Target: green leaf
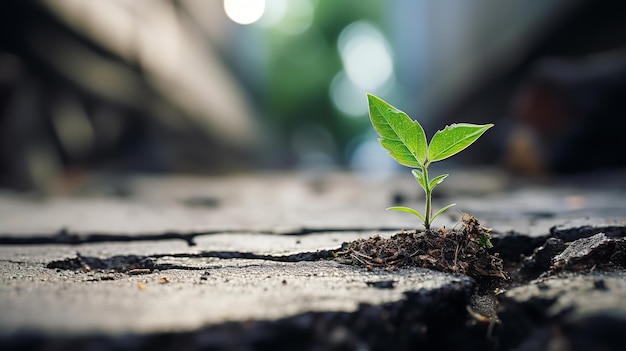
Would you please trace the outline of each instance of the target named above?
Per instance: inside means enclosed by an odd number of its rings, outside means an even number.
[[[417,211],[411,208],[406,207],[402,206],[393,206],[395,207],[390,207],[385,210],[392,210],[410,213],[418,217],[423,221],[425,221],[424,216],[422,215]]]
[[[479,240],[480,244],[481,244],[489,249],[493,248],[493,245],[491,241],[490,240],[491,236],[487,233],[481,233],[479,236]]]
[[[465,149],[474,142],[487,130],[493,126],[493,124],[477,125],[473,124],[461,123],[447,126],[442,130],[437,131],[431,140],[430,144],[428,147],[428,158],[429,162],[439,161],[447,158]]]
[[[455,203],[451,204],[450,204],[442,208],[434,214],[431,220],[431,223],[435,219],[441,214],[450,208],[456,205]]]
[[[426,160],[427,154],[427,140],[422,126],[416,121],[412,120],[403,112],[397,109],[374,95],[367,94],[370,118],[373,126],[381,137],[379,140],[382,146],[386,149],[393,158],[401,164],[410,167],[421,167]]]
[[[443,180],[449,176],[449,174],[443,174],[434,178],[430,181],[429,186],[429,187],[431,191],[434,187],[443,182]]]
[[[426,187],[427,182],[424,176],[424,175],[420,169],[414,169],[413,168],[412,173],[416,179],[419,185],[426,191],[427,188]]]

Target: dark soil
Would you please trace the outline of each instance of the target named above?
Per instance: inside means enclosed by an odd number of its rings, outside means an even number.
[[[392,270],[407,266],[414,266],[457,274],[462,274],[472,277],[477,283],[466,307],[470,320],[488,325],[486,334],[491,335],[496,324],[500,322],[497,315],[497,300],[496,293],[501,286],[508,285],[508,277],[504,269],[503,260],[495,253],[491,253],[489,249],[493,247],[490,240],[490,229],[481,226],[476,218],[468,214],[464,214],[461,220],[463,227],[459,230],[450,230],[446,229],[402,232],[386,239],[376,235],[366,239],[359,239],[348,244],[346,250],[338,253],[336,259],[341,262],[363,266],[370,270],[376,267]]]
[[[497,235],[494,241],[496,247],[491,247],[491,230],[482,226],[474,216],[464,214],[461,220],[463,228],[459,230],[448,230],[442,227],[438,230],[412,231],[403,231],[388,238],[375,235],[367,239],[360,239],[343,245],[344,250],[336,250],[335,259],[342,263],[363,266],[370,270],[380,268],[392,271],[402,267],[413,266],[432,269],[444,272],[468,275],[476,280],[479,286],[487,284],[496,288],[507,288],[526,283],[538,277],[545,277],[565,272],[587,273],[593,271],[623,271],[626,267],[626,237],[618,237],[626,232],[626,227],[612,226],[611,236],[604,233],[605,226],[583,226],[584,232],[576,231],[576,236],[570,236],[573,240],[566,242],[554,233],[557,227],[551,229],[552,235],[533,239],[513,233]],[[499,253],[500,249],[506,253],[501,257]]]
[[[486,277],[493,277],[505,280],[506,275],[503,269],[503,261],[499,258],[497,253],[493,254],[488,251],[490,233],[490,229],[482,227],[476,218],[465,213],[462,218],[463,230],[449,230],[442,228],[436,231],[431,230],[402,232],[386,239],[376,235],[367,239],[360,239],[350,243],[346,251],[337,253],[337,260],[343,263],[365,266],[369,269],[380,267],[390,270],[394,270],[405,266],[416,266],[446,272],[464,274],[479,280]]]

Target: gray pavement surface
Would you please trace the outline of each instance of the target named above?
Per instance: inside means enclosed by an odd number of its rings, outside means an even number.
[[[411,175],[400,175],[391,181],[382,182],[342,173],[325,174],[267,174],[213,178],[187,177],[133,177],[109,182],[104,178],[74,196],[43,197],[1,191],[0,197],[0,338],[10,338],[20,334],[57,336],[108,335],[189,332],[230,322],[275,321],[308,313],[344,312],[355,313],[365,305],[380,306],[406,302],[410,292],[436,293],[442,289],[461,289],[469,298],[476,284],[471,278],[414,268],[390,272],[379,269],[371,271],[326,260],[286,262],[281,256],[339,249],[342,243],[377,233],[387,237],[398,230],[419,228],[417,219],[407,214],[383,211],[393,203],[421,207],[421,195]],[[442,186],[436,204],[455,202],[460,210],[473,214],[486,226],[505,234],[512,231],[523,237],[547,237],[552,227],[591,217],[620,230],[626,221],[626,191],[618,176],[594,185],[575,180],[519,184],[496,171],[479,170],[454,174]],[[551,278],[540,284],[550,284],[551,299],[560,301],[551,310],[569,302],[578,318],[607,311],[626,321],[624,275],[615,273],[603,279],[606,289],[571,289],[563,287],[595,280],[584,274],[568,278]],[[505,292],[507,304],[524,305],[516,300],[522,295],[524,302],[547,292],[535,283]],[[125,269],[89,267],[81,257],[109,262],[138,260],[140,265]],[[453,208],[434,225],[457,226],[461,213]],[[82,261],[80,268],[66,269],[50,263]],[[593,226],[585,236],[594,234]],[[510,340],[523,338],[516,334]]]
[[[3,259],[2,282],[0,302],[2,309],[0,328],[4,334],[24,330],[58,333],[84,334],[97,332],[118,334],[175,331],[189,331],[209,325],[233,321],[268,320],[309,312],[333,311],[354,312],[360,303],[379,304],[401,300],[405,291],[416,289],[435,290],[450,284],[463,284],[469,287],[472,283],[469,279],[459,276],[455,277],[423,269],[405,269],[392,273],[382,271],[372,272],[332,262],[260,262],[252,260],[206,260],[187,265],[183,261],[178,269],[160,270],[145,274],[100,273],[47,270],[41,268],[44,258],[40,256],[27,263],[13,263]],[[366,283],[393,280],[394,289],[378,289]]]

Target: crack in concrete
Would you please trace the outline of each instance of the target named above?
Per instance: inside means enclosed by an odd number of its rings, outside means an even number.
[[[176,264],[164,263],[156,263],[159,258],[182,258],[186,259],[201,258],[236,259],[244,259],[261,260],[283,262],[291,262],[314,261],[334,258],[336,253],[346,248],[347,243],[344,243],[340,248],[328,250],[320,250],[313,252],[303,252],[286,255],[278,255],[260,254],[249,252],[227,251],[204,251],[196,253],[155,254],[146,256],[134,255],[121,255],[102,258],[88,256],[84,256],[77,252],[76,257],[52,261],[46,265],[47,268],[88,272],[94,271],[127,273],[136,270],[142,270],[146,269],[150,271],[159,270],[179,269],[186,270],[203,270],[207,267],[195,267]]]
[[[254,259],[271,261],[286,262],[316,261],[322,259],[327,259],[334,258],[335,253],[343,250],[347,247],[347,243],[343,243],[342,246],[336,249],[326,250],[319,250],[312,252],[303,252],[286,255],[280,255],[258,254],[250,252],[228,251],[204,251],[197,253],[159,254],[150,256],[156,258],[168,257],[179,258],[209,258],[232,259]]]
[[[196,246],[195,238],[199,236],[223,234],[248,233],[262,235],[272,235],[301,236],[320,233],[374,232],[388,232],[400,230],[396,228],[381,227],[373,228],[354,227],[348,228],[336,227],[314,228],[303,227],[290,230],[273,230],[269,229],[265,230],[234,229],[202,231],[196,232],[185,232],[169,231],[161,233],[129,234],[118,234],[73,232],[65,228],[60,230],[54,235],[41,234],[37,235],[19,236],[7,234],[0,235],[0,245],[75,245],[106,242],[124,242],[147,241],[171,240],[176,239],[185,241],[190,246]]]

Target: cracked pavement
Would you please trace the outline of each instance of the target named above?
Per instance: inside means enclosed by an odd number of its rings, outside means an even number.
[[[200,348],[200,333],[221,349],[250,347],[259,335],[286,341],[279,331],[295,324],[311,337],[293,345],[360,346],[369,334],[404,345],[387,327],[374,328],[380,323],[423,323],[432,327],[413,335],[427,345],[442,331],[432,315],[389,312],[408,306],[424,311],[441,298],[467,305],[476,282],[467,277],[411,267],[392,272],[347,266],[328,259],[346,242],[376,234],[386,235],[416,226],[416,220],[405,214],[383,211],[402,192],[405,204],[419,207],[420,195],[413,179],[401,177],[391,183],[373,183],[347,174],[335,173],[313,177],[293,174],[266,174],[253,177],[196,178],[182,177],[136,177],[116,185],[125,189],[121,193],[97,184],[79,196],[46,198],[0,192],[0,344],[10,349],[25,349],[33,339],[45,346],[46,340],[63,338],[70,344],[73,338],[116,337],[129,334],[145,343],[151,336],[194,335],[194,348]],[[509,256],[528,255],[559,227],[572,229],[567,235],[590,236],[595,228],[613,228],[614,236],[622,236],[626,216],[625,190],[605,182],[602,187],[519,185],[507,181],[501,173],[487,171],[454,175],[441,186],[441,204],[453,198],[461,210],[477,216],[485,226],[494,228],[496,247],[512,246]],[[588,305],[585,291],[590,291],[624,321],[626,308],[620,301],[626,289],[621,272],[602,278],[606,289],[595,289],[561,295],[574,306],[587,305],[567,320],[574,320],[603,312]],[[550,288],[516,287],[501,297],[511,311],[543,293],[559,300],[558,286],[589,285],[585,274],[573,278],[554,276],[545,281]],[[507,350],[551,323],[560,324],[560,317],[548,313],[540,326],[520,335],[503,329],[513,342],[496,345],[488,341],[468,345]],[[441,314],[460,329],[473,319],[462,306]],[[568,221],[588,217],[604,217],[583,232],[567,227]],[[435,226],[458,226],[459,212],[452,210],[438,219]],[[485,339],[488,325],[481,325],[479,338],[466,333],[472,341]],[[501,319],[505,324],[521,315],[504,313]],[[355,321],[367,320],[372,331]],[[245,324],[255,322],[258,328],[246,329]],[[364,343],[375,349],[376,340]],[[472,185],[472,179],[483,180]]]

